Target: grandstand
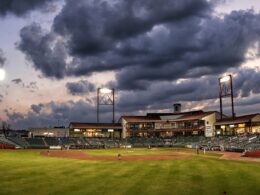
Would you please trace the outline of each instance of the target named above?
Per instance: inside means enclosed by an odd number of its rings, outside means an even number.
[[[216,150],[237,152],[252,151],[260,150],[260,135],[254,134],[243,134],[245,135],[233,136],[219,136],[215,137],[207,138],[203,136],[175,136],[163,138],[153,137],[134,137],[123,139],[99,138],[73,137],[40,137],[33,138],[13,137],[0,137],[0,144],[4,144],[17,149],[21,148],[36,149],[60,149],[64,148],[71,149],[93,149],[110,148],[131,147],[135,148],[166,147],[183,147],[194,148],[199,147],[200,149],[211,150]]]
[[[20,145],[16,144],[16,143],[11,141],[11,140],[8,139],[3,136],[1,136],[0,139],[0,144],[10,146],[8,147],[13,148],[16,149],[14,148],[18,149],[21,148]]]
[[[25,138],[25,139],[28,143],[29,147],[28,145],[28,148],[35,149],[46,149],[50,147],[48,145],[43,138]]]

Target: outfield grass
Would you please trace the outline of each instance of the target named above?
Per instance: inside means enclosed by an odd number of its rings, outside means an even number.
[[[223,194],[224,190],[228,194],[241,195],[260,194],[260,164],[254,163],[241,162],[221,160],[217,158],[203,158],[195,156],[191,158],[169,160],[151,161],[88,161],[45,157],[39,155],[40,150],[24,150],[16,151],[0,150],[0,172],[1,176],[0,187],[0,194],[71,194],[152,194],[174,194],[178,195],[187,194]],[[98,152],[103,153],[114,154],[115,150],[93,150],[92,153]],[[136,151],[141,153],[146,152],[139,149]],[[155,151],[160,153],[160,150]]]

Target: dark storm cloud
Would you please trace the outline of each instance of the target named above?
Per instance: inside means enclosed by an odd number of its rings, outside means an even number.
[[[256,70],[254,69],[241,69],[238,74],[234,79],[234,90],[236,90],[238,94],[242,96],[243,97],[247,97],[251,95],[252,94],[259,94],[260,92],[260,72],[256,72]]]
[[[205,76],[198,79],[190,79],[172,83],[173,82],[159,82],[154,84],[150,86],[145,90],[141,91],[124,91],[117,101],[119,111],[129,111],[151,109],[168,108],[174,103],[182,101],[183,102],[189,102],[193,101],[197,102],[209,100],[218,98],[218,76]],[[258,84],[260,81],[260,72],[258,72],[254,69],[243,69],[236,72],[233,81],[234,95],[238,104],[249,105],[258,103],[255,98],[250,97],[250,94],[260,94],[260,85]],[[241,97],[248,97],[248,101],[242,100]]]
[[[18,79],[14,79],[10,82],[16,83],[14,84],[18,84],[23,83],[21,78],[16,78]]]
[[[4,64],[6,60],[6,58],[4,56],[2,49],[0,49],[0,66],[1,68]]]
[[[54,20],[52,31],[48,33],[44,32],[39,25],[33,24],[21,29],[21,41],[18,46],[33,63],[35,69],[40,70],[44,76],[61,79],[67,76],[76,76],[89,75],[94,72],[111,71],[116,71],[117,88],[121,90],[143,90],[149,87],[153,81],[173,81],[180,78],[198,78],[204,75],[218,75],[233,67],[238,67],[246,61],[245,54],[248,49],[253,47],[254,43],[260,40],[260,15],[251,10],[243,11],[236,11],[226,15],[222,18],[211,15],[213,7],[212,1],[201,0],[195,1],[190,0],[180,1],[129,1],[74,1],[68,0],[64,7]],[[68,56],[70,60],[66,60]]]
[[[21,40],[22,41],[18,43],[17,47],[26,54],[26,56],[29,60],[33,62],[34,66],[37,70],[41,70],[44,75],[48,77],[54,77],[59,79],[63,77],[66,69],[66,49],[63,43],[59,41],[55,41],[55,34],[45,34],[40,26],[40,25],[34,23],[21,29],[20,34]]]
[[[62,78],[67,75],[83,75],[90,74],[96,71],[118,70],[124,67],[142,63],[143,61],[147,61],[148,56],[143,56],[137,57],[143,52],[138,49],[125,48],[129,41],[127,40],[138,38],[138,36],[146,34],[153,29],[156,25],[178,22],[191,17],[201,17],[210,10],[210,4],[205,0],[194,1],[190,0],[173,1],[167,0],[163,1],[158,4],[158,0],[146,1],[114,1],[110,2],[100,1],[86,1],[81,0],[77,1],[67,1],[65,6],[59,15],[55,18],[53,26],[54,32],[47,34],[42,32],[42,30],[39,26],[34,24],[23,28],[20,33],[21,39],[19,47],[33,63],[34,67],[42,72],[45,76],[50,77]],[[63,44],[58,39],[57,33],[62,36],[73,58],[72,62],[66,65],[65,61],[60,59],[65,59],[65,49]],[[138,54],[136,58],[132,58],[128,50],[133,51]],[[39,47],[39,52],[34,50]],[[54,43],[57,47],[51,47]],[[144,48],[144,52],[147,52],[147,48]],[[126,49],[119,49],[123,47]]]
[[[52,5],[53,7],[52,3],[56,0],[1,0],[0,7],[0,16],[5,16],[8,14],[13,14],[17,16],[21,16],[26,14],[27,13],[32,10],[39,9],[41,9],[45,11],[50,10],[53,8]]]
[[[157,83],[150,86],[145,90],[137,91],[126,91],[121,95],[117,101],[118,103],[118,108],[121,112],[126,111],[143,110],[159,108],[163,109],[171,108],[171,104],[182,101],[197,101],[210,99],[217,98],[217,77],[213,76],[207,77],[198,79],[188,80],[181,81],[180,83],[162,82]]]
[[[36,113],[37,114],[39,114],[44,107],[44,106],[45,105],[41,104],[36,105],[35,104],[31,105],[31,107],[32,111]]]
[[[76,95],[80,95],[87,94],[87,93],[95,91],[95,85],[92,83],[86,80],[81,80],[78,82],[70,82],[66,83],[66,87],[69,94]]]
[[[202,100],[208,101],[217,98],[217,77],[227,71],[234,70],[234,85],[236,98],[248,97],[252,94],[259,94],[259,71],[250,69],[242,69],[241,64],[247,61],[246,52],[260,41],[260,14],[252,10],[240,11],[234,11],[221,17],[217,17],[212,10],[214,9],[213,1],[201,0],[171,0],[160,1],[156,0],[146,1],[129,0],[107,1],[100,0],[96,1],[77,1],[67,0],[65,6],[55,18],[50,32],[45,32],[38,23],[24,27],[20,33],[21,40],[18,47],[32,63],[35,69],[41,71],[45,77],[61,79],[68,76],[86,76],[95,72],[112,71],[116,72],[116,80],[108,84],[119,90],[120,96],[116,101],[118,113],[171,108],[171,103],[193,101],[198,102]],[[45,114],[51,117],[63,117],[74,118],[67,113],[68,109],[78,110],[86,115],[86,119],[93,119],[94,107],[84,104],[67,102],[60,104],[53,103],[52,114]],[[68,83],[66,87],[71,94],[80,94],[89,90],[89,83]],[[84,113],[78,105],[88,109],[89,113]],[[26,118],[33,118],[34,112]],[[82,115],[78,118],[83,120]],[[40,114],[44,117],[44,113]]]
[[[174,1],[170,0],[159,1],[155,0],[145,1],[132,0],[108,1],[104,1],[100,0],[96,1],[88,1],[80,0],[76,1],[72,0],[67,0],[67,3],[59,15],[54,20],[54,30],[64,36],[69,36],[70,38],[69,43],[72,53],[79,55],[94,54],[108,50],[118,41],[133,37],[146,32],[152,29],[152,27],[158,24],[180,20],[191,16],[204,14],[204,10],[208,10],[209,4],[204,0],[199,0],[195,1],[191,0],[178,0]]]
[[[140,83],[145,80],[152,81],[173,80],[179,78],[197,78],[204,75],[215,75],[224,72],[229,68],[234,67],[239,67],[242,63],[246,61],[245,54],[249,48],[253,47],[254,43],[259,41],[260,37],[260,25],[258,21],[260,20],[260,15],[255,14],[251,11],[240,11],[238,12],[233,12],[222,19],[216,18],[206,19],[203,24],[199,25],[196,21],[190,25],[183,23],[183,29],[174,24],[169,30],[168,36],[161,33],[160,39],[154,36],[149,43],[153,45],[149,47],[154,49],[153,55],[149,57],[150,60],[157,56],[154,60],[155,64],[151,61],[144,62],[133,67],[128,67],[121,70],[117,75],[118,87],[122,89],[131,89],[140,88]],[[128,48],[137,44],[137,41],[136,43],[128,44]],[[147,44],[144,43],[142,47],[145,48]],[[183,40],[185,41],[178,42],[178,41]],[[159,40],[158,44],[155,43]]]

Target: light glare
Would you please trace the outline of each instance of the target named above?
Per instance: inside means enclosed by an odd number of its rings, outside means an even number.
[[[5,78],[5,73],[4,69],[0,69],[0,80],[4,80]]]
[[[230,80],[230,76],[225,76],[221,78],[220,79],[221,84],[222,83],[226,82]]]
[[[113,91],[110,89],[106,88],[102,88],[101,87],[100,92],[104,94],[111,93]]]

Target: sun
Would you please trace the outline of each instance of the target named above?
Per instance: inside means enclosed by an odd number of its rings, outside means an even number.
[[[5,78],[5,71],[4,70],[0,68],[0,80],[4,80]]]

